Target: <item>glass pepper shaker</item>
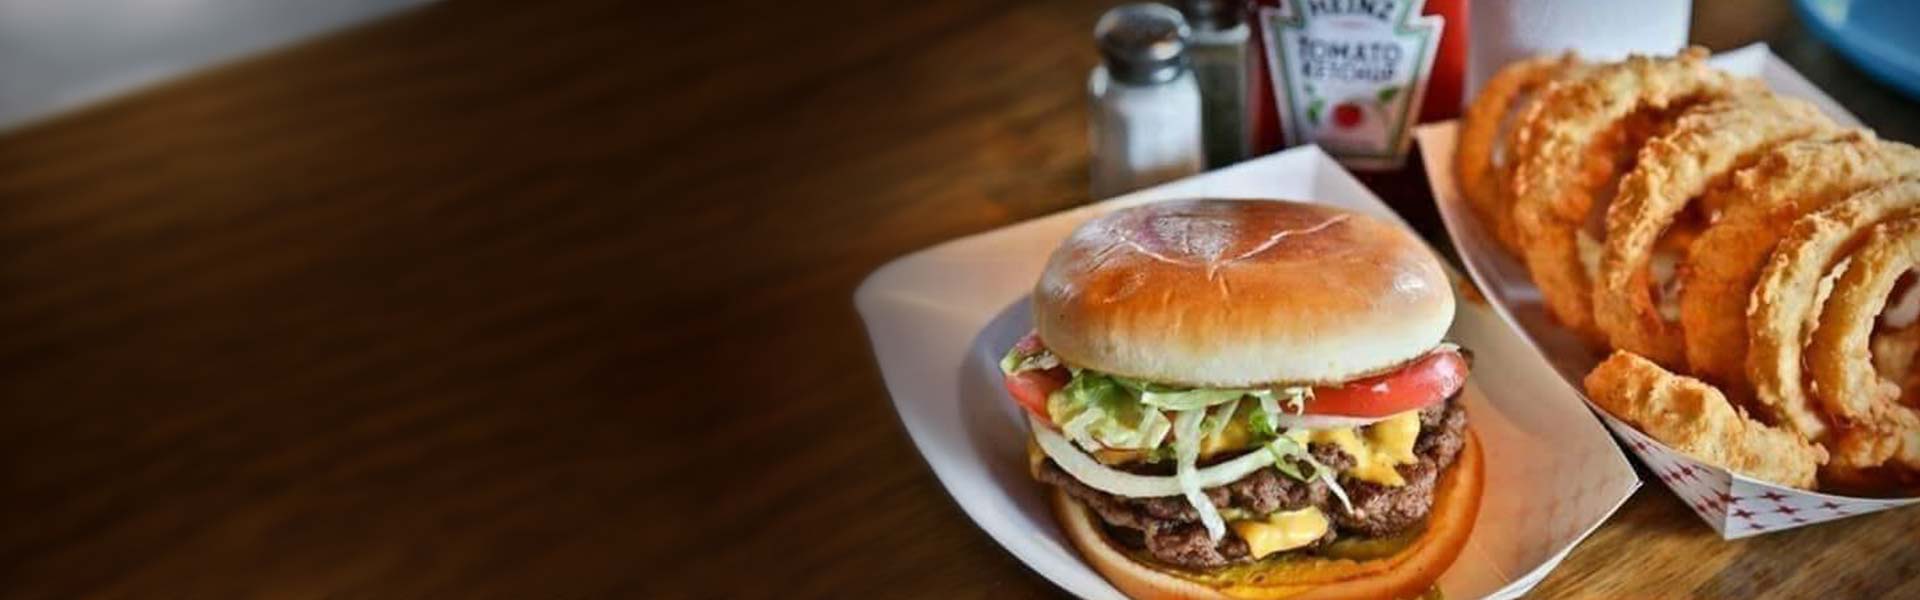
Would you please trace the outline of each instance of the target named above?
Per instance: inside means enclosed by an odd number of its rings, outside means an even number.
[[[1240,0],[1183,0],[1181,9],[1192,30],[1192,39],[1188,51],[1202,100],[1203,144],[1207,168],[1212,169],[1234,164],[1248,157],[1250,152],[1250,135],[1247,122],[1249,29],[1244,18],[1244,2]]]

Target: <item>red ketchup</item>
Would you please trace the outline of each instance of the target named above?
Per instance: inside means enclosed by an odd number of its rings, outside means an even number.
[[[1412,148],[1411,135],[1414,124],[1457,117],[1461,109],[1468,20],[1465,0],[1249,0],[1248,19],[1251,30],[1249,88],[1253,152],[1258,155],[1305,143],[1317,143],[1351,169],[1365,171],[1400,170]]]

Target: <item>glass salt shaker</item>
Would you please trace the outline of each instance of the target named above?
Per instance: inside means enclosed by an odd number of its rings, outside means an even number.
[[[1092,198],[1100,199],[1197,173],[1203,168],[1201,94],[1186,53],[1190,30],[1179,12],[1162,4],[1126,4],[1107,11],[1096,24],[1095,36],[1104,63],[1093,70],[1089,80]]]

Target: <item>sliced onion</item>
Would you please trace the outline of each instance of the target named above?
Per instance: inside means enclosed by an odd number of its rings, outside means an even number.
[[[1036,440],[1042,451],[1071,476],[1093,488],[1122,497],[1139,498],[1174,496],[1184,495],[1177,477],[1139,475],[1110,468],[1074,447],[1072,443],[1048,425],[1029,414],[1028,418]],[[1273,464],[1274,458],[1271,452],[1251,452],[1231,460],[1195,470],[1193,474],[1194,481],[1202,488],[1216,487],[1234,482],[1259,469]]]
[[[1103,417],[1102,413],[1089,406],[1078,415],[1061,425],[1063,431],[1070,436],[1084,448],[1091,449],[1097,447],[1098,443],[1091,435],[1087,428],[1093,423]]]

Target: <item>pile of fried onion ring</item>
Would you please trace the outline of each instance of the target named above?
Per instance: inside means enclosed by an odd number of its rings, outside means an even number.
[[[1880,494],[1920,490],[1920,282],[1920,166],[1920,150],[1838,124],[1809,103],[1775,95],[1756,80],[1732,76],[1706,65],[1706,51],[1692,47],[1672,57],[1633,56],[1619,62],[1588,62],[1566,53],[1516,62],[1494,76],[1466,111],[1454,164],[1461,191],[1489,233],[1523,261],[1553,319],[1594,346],[1614,353],[1585,380],[1589,395],[1601,408],[1682,452],[1738,472],[1785,485]]]

